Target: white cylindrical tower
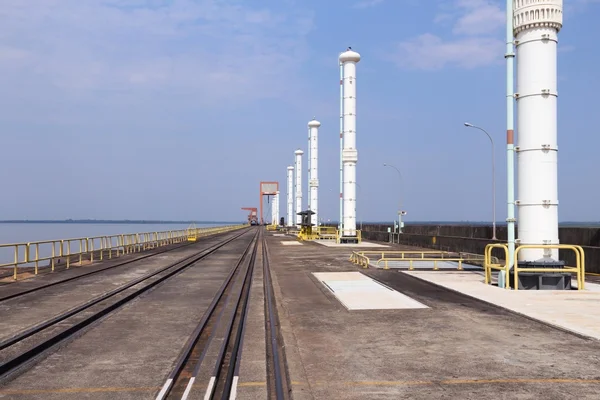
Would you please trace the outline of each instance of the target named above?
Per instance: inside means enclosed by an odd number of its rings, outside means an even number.
[[[515,96],[517,101],[517,141],[518,213],[518,237],[520,245],[533,244],[559,244],[558,229],[557,149],[557,52],[558,32],[562,26],[562,0],[515,0],[513,16],[517,66],[517,88]],[[546,256],[558,260],[558,250],[527,249],[519,252],[521,261],[534,261]]]
[[[294,197],[293,188],[294,184],[293,182],[294,166],[288,166],[287,169],[287,226],[290,227],[294,225],[293,209]]]
[[[279,225],[279,191],[277,191],[275,195],[273,197],[273,201],[272,208],[273,206],[272,213],[272,224],[275,225]]]
[[[301,222],[301,216],[297,214],[302,211],[302,155],[305,153],[299,149],[295,151],[295,168],[296,176],[295,183],[296,187],[295,191],[296,203],[296,225],[299,229]]]
[[[310,157],[309,182],[310,198],[309,209],[315,213],[311,217],[311,222],[314,226],[318,226],[318,188],[319,184],[318,179],[318,129],[322,123],[313,118],[308,124],[309,130],[309,141]]]
[[[342,65],[343,71],[343,97],[342,101],[343,125],[343,149],[342,153],[343,173],[343,220],[342,237],[356,237],[356,165],[358,158],[356,146],[356,65],[360,60],[360,55],[349,48],[339,56],[339,60]]]

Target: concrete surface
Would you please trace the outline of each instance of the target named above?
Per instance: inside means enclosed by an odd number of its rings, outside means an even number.
[[[267,399],[266,350],[265,307],[265,299],[263,283],[262,255],[260,249],[256,261],[257,262],[253,277],[253,281],[250,296],[250,304],[248,312],[245,331],[243,339],[243,345],[237,392],[238,399],[249,399],[258,400]]]
[[[79,276],[79,278],[30,293],[15,298],[0,302],[0,339],[5,339],[27,328],[64,312],[140,277],[193,255],[202,250],[216,244],[224,238],[232,236],[236,233],[229,233],[225,236],[204,238],[195,244],[163,253],[95,274],[83,276],[82,269],[76,270],[62,271],[52,275],[41,276],[31,281],[19,281],[12,284],[8,287],[0,287],[0,296],[39,286],[45,284]],[[106,267],[102,262],[87,268],[102,269]]]
[[[580,399],[597,399],[600,388],[600,343],[582,338],[431,284],[393,270],[361,270],[367,275],[429,307],[422,309],[349,311],[313,276],[313,272],[331,272],[358,271],[357,267],[348,261],[350,249],[327,248],[311,242],[299,248],[281,246],[276,239],[270,238],[271,259],[289,370],[295,399],[471,399],[494,398],[527,399],[559,399],[575,396]]]
[[[361,241],[361,243],[349,243],[345,244],[340,242],[339,244],[334,241],[326,240],[318,240],[313,242],[327,247],[340,248],[346,248],[344,249],[351,248],[355,249],[366,248],[385,248],[390,246],[379,242],[373,242]]]
[[[244,240],[237,240],[229,244],[180,274],[170,279],[103,319],[82,335],[35,365],[28,371],[0,389],[0,398],[20,399],[29,398],[60,399],[76,398],[97,399],[143,399],[154,398],[171,370],[184,344],[204,313],[225,278],[251,239],[253,233],[247,233]]]
[[[336,298],[349,310],[403,309],[412,308],[427,308],[427,306],[415,301],[409,297],[392,289],[369,277],[357,271],[358,272],[321,272],[313,274],[325,287],[329,289]]]
[[[410,275],[464,294],[505,308],[515,312],[576,333],[600,340],[600,285],[592,283],[585,283],[586,290],[580,291],[575,290],[565,291],[543,290],[539,291],[523,290],[508,290],[485,284],[484,277],[480,274],[470,272],[422,271],[401,271]]]

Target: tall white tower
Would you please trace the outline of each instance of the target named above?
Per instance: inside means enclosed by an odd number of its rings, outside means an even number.
[[[517,142],[518,216],[518,232],[519,244],[559,244],[558,229],[557,149],[557,52],[558,32],[562,26],[562,0],[515,0],[513,16],[517,66],[517,88],[515,96],[517,101]],[[558,250],[527,249],[520,252],[520,259],[524,261],[534,261],[546,255],[558,261]]]
[[[272,225],[278,225],[279,223],[279,192],[278,190],[274,196],[273,195],[271,222]]]
[[[294,196],[293,189],[294,183],[293,185],[294,166],[288,166],[287,169],[287,226],[290,227],[294,225],[293,207],[294,199],[293,201]]]
[[[356,164],[358,159],[358,155],[356,147],[356,65],[360,60],[360,55],[349,48],[339,56],[339,62],[341,63],[343,72],[342,84],[343,88],[342,93],[343,144],[343,148],[341,156],[343,165],[342,178],[343,176],[343,218],[342,237],[353,238],[357,237],[356,226]]]
[[[318,179],[318,129],[322,123],[313,118],[308,124],[309,130],[309,147],[310,151],[309,168],[309,183],[310,197],[309,209],[315,213],[311,217],[311,222],[314,226],[318,226],[318,188],[319,184]]]
[[[296,226],[300,228],[301,220],[301,216],[297,214],[302,211],[302,155],[305,153],[299,149],[295,151],[295,167],[296,179],[295,184],[296,188],[295,192],[296,202]]]

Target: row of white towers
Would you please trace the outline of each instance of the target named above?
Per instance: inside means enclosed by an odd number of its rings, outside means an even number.
[[[358,159],[358,155],[356,147],[356,65],[360,60],[360,55],[349,48],[339,56],[340,74],[340,226],[342,237],[353,238],[357,237],[356,226],[356,166]],[[308,124],[309,131],[308,140],[308,162],[308,183],[309,188],[308,209],[313,212],[311,223],[317,227],[319,223],[318,200],[318,189],[319,185],[318,172],[318,131],[321,123],[314,118]],[[295,161],[294,166],[287,166],[287,216],[288,226],[299,226],[302,218],[297,214],[302,211],[302,156],[304,152],[298,148],[295,152]],[[293,217],[295,207],[296,217]]]
[[[297,214],[302,211],[302,201],[303,197],[302,182],[302,157],[304,153],[301,149],[295,150],[295,161],[294,166],[287,166],[287,197],[288,211],[287,220],[288,226],[301,225],[301,216]],[[311,216],[311,222],[314,226],[318,226],[318,133],[318,129],[321,125],[320,122],[313,118],[308,124],[309,130],[309,135],[308,140],[309,144],[308,183],[309,190],[308,203],[308,209],[315,213]],[[294,208],[295,210],[295,219],[294,216]]]
[[[517,102],[517,122],[518,146],[514,147],[517,157],[518,199],[514,201],[519,211],[518,235],[520,244],[558,244],[557,135],[557,51],[558,35],[563,23],[563,0],[507,0],[512,14],[512,27],[517,53],[517,90],[514,96]],[[340,76],[340,228],[343,237],[356,237],[356,166],[358,159],[356,144],[356,65],[360,60],[360,55],[349,48],[339,56]],[[309,122],[309,209],[318,213],[318,149],[317,134],[320,123],[315,120]],[[296,171],[295,194],[297,212],[302,211],[302,151],[297,149],[295,167],[288,166],[288,226],[293,222],[293,208],[292,187],[294,170]],[[558,250],[527,249],[520,253],[520,260],[535,260],[547,255],[558,260]],[[509,150],[514,144],[513,132],[510,128],[507,132],[507,143]],[[314,214],[313,224],[318,225],[318,214]],[[300,224],[300,217],[296,216],[296,224]]]

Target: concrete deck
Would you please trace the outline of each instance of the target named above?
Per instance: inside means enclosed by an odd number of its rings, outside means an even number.
[[[518,399],[561,399],[573,396],[583,399],[596,399],[600,386],[598,371],[600,367],[600,342],[585,339],[478,300],[424,281],[397,270],[360,269],[347,260],[353,248],[328,248],[312,242],[299,247],[283,246],[278,238],[269,238],[271,261],[288,364],[295,399],[431,399],[436,398],[459,399],[503,398]],[[412,309],[348,310],[314,274],[321,272],[347,272],[358,271],[429,307]],[[444,270],[429,274],[445,274]],[[401,249],[396,244],[389,249]]]
[[[585,291],[548,291],[508,290],[484,284],[484,275],[472,272],[420,271],[401,271],[404,273],[480,300],[503,307],[517,313],[581,335],[600,340],[600,284],[586,282]]]
[[[86,276],[81,275],[87,272],[104,268],[109,265],[138,257],[144,253],[123,257],[103,263],[61,271],[50,275],[39,276],[28,280],[19,281],[0,287],[0,294],[4,295],[54,282],[59,282],[66,279],[80,276],[80,278],[1,302],[0,303],[0,341],[24,329],[51,318],[116,288],[126,283],[173,263],[177,262],[221,241],[224,236],[216,238],[208,237],[192,245],[183,247],[98,273]],[[228,233],[229,237],[236,233]]]
[[[154,398],[171,370],[184,344],[204,313],[221,285],[252,237],[252,233],[247,233],[244,240],[237,240],[227,245],[178,275],[170,279],[91,326],[87,331],[38,363],[25,373],[0,388],[0,398],[20,399],[31,398],[58,399],[80,398],[93,399],[143,399]],[[175,254],[163,255],[162,265],[176,260],[165,260],[164,257],[176,258]]]
[[[570,397],[597,399],[600,391],[600,341],[585,338],[532,319],[554,318],[541,315],[569,309],[569,324],[575,325],[575,316],[588,324],[591,332],[599,314],[582,317],[583,312],[593,313],[600,291],[590,290],[584,294],[519,291],[515,293],[482,284],[482,274],[471,272],[362,269],[347,260],[356,246],[329,247],[313,242],[304,242],[300,245],[283,245],[288,239],[267,232],[271,268],[284,348],[294,399],[474,399],[493,398],[522,399],[562,399]],[[51,399],[153,399],[164,382],[185,342],[252,236],[249,232],[243,240],[235,241],[179,275],[167,281],[93,325],[82,334],[0,389],[0,398],[21,399],[38,398]],[[261,268],[255,268],[237,391],[237,399],[267,399],[267,388],[264,298]],[[71,295],[49,292],[35,301],[29,298],[24,314],[32,313],[38,304],[57,296],[68,303],[62,309],[85,301],[85,292],[101,290],[100,282],[92,281],[87,285],[68,285]],[[14,304],[5,314],[8,330],[31,324],[35,319],[25,315],[22,321],[10,312],[18,305]],[[48,307],[39,307],[36,315],[45,319],[57,312],[60,304],[56,297]],[[103,280],[106,291],[123,280],[118,274]],[[191,398],[203,398],[204,391],[202,383],[192,390]],[[415,249],[386,243],[389,250]],[[537,316],[520,316],[524,309],[537,312]],[[219,345],[216,340],[208,358]],[[201,375],[211,372],[202,368]]]

